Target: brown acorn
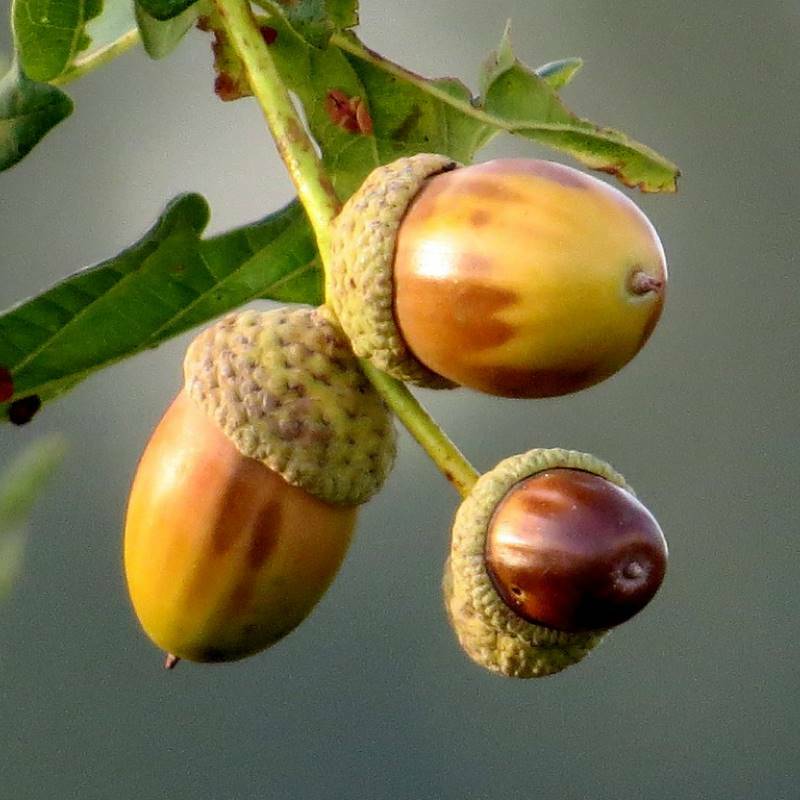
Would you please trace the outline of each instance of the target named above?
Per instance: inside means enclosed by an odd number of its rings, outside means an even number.
[[[606,631],[632,617],[652,599],[662,582],[666,570],[667,546],[658,524],[617,472],[591,455],[557,449],[532,451],[507,459],[480,478],[457,512],[444,584],[447,609],[462,647],[473,660],[493,671],[515,677],[534,677],[553,674],[582,659],[603,637]]]

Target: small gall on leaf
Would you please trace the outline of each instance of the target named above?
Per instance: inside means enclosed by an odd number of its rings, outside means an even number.
[[[260,32],[264,41],[268,45],[273,44],[276,40],[278,36],[278,31],[271,27],[263,24],[260,28]]]
[[[0,366],[0,402],[7,402],[13,396],[14,390],[13,381],[11,373],[6,367]]]
[[[227,102],[239,99],[249,94],[249,87],[244,89],[229,73],[221,73],[215,78],[214,87],[214,92],[222,101]]]
[[[230,43],[224,30],[213,26],[208,17],[201,17],[196,26],[202,31],[213,34],[212,48],[214,59],[214,69],[217,74],[214,84],[214,91],[221,100],[227,102],[233,101],[252,94],[243,64]],[[262,27],[262,36],[266,36]]]
[[[365,135],[371,135],[373,130],[372,121],[371,117],[365,103],[359,98],[355,98],[356,102],[355,109],[355,113],[358,130]]]
[[[334,125],[341,128],[350,133],[356,133],[364,135],[370,135],[373,129],[371,117],[364,101],[358,96],[349,96],[340,90],[335,89],[328,92],[325,103],[325,110]]]
[[[11,403],[8,413],[9,419],[12,424],[20,426],[29,423],[41,406],[41,401],[38,395],[29,395]]]

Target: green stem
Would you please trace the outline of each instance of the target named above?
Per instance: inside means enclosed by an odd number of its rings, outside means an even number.
[[[134,28],[107,45],[94,51],[82,58],[78,58],[68,70],[50,82],[53,86],[63,86],[80,78],[111,61],[129,50],[140,41],[139,30]]]
[[[372,383],[382,395],[392,410],[402,421],[411,434],[462,496],[466,496],[479,477],[477,471],[424,408],[402,383],[374,367],[366,361],[362,361],[362,368]]]
[[[331,224],[339,209],[339,203],[332,185],[325,172],[297,111],[281,78],[247,0],[214,0],[218,13],[233,47],[245,67],[250,87],[263,112],[280,154],[287,168],[311,223],[323,263],[329,261],[330,235]]]
[[[330,245],[332,224],[339,209],[339,202],[314,146],[281,78],[276,65],[253,16],[248,0],[213,0],[229,40],[245,68],[251,89],[262,110],[281,156],[288,170],[314,231],[323,265],[326,269],[330,261]],[[377,370],[366,362],[362,362],[366,374],[392,410],[463,497],[467,493],[480,475],[402,383]]]

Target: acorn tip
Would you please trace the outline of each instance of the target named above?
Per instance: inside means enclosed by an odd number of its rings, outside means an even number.
[[[177,665],[180,660],[180,658],[168,652],[164,661],[164,666],[163,664],[165,670],[172,670]]]

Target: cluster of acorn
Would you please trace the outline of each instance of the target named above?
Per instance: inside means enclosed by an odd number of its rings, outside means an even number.
[[[167,667],[182,659],[205,662],[236,660],[262,650],[286,635],[308,615],[335,575],[347,549],[359,506],[379,490],[393,463],[396,442],[390,413],[359,367],[358,356],[401,380],[438,389],[460,385],[508,398],[559,396],[593,385],[619,370],[644,344],[661,313],[666,279],[664,254],[652,224],[624,194],[569,167],[538,160],[499,160],[465,168],[440,155],[420,154],[376,169],[336,219],[327,307],[245,311],[227,317],[197,336],[185,359],[185,385],[155,431],[141,459],[130,496],[125,533],[125,568],[131,599],[145,632],[168,654]],[[494,671],[520,678],[552,674],[581,659],[612,628],[634,615],[655,595],[665,573],[667,550],[659,525],[616,471],[588,454],[555,449],[531,451],[505,460],[479,479],[457,512],[444,579],[445,605],[462,647],[475,661]]]

